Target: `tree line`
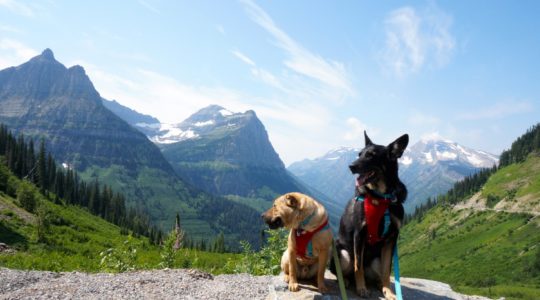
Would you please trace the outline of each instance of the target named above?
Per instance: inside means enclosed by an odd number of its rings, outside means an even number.
[[[533,126],[524,134],[515,140],[509,149],[502,152],[499,161],[499,165],[488,168],[482,169],[476,173],[468,176],[454,184],[452,188],[446,193],[432,198],[428,198],[425,203],[415,208],[415,211],[410,215],[406,215],[405,222],[415,219],[421,219],[429,209],[439,204],[444,205],[451,204],[455,204],[475,194],[483,187],[491,175],[501,168],[511,164],[523,162],[531,153],[540,151],[540,123]]]
[[[540,123],[533,126],[524,134],[513,142],[510,149],[503,151],[500,157],[500,161],[499,165],[502,167],[515,163],[523,162],[527,157],[531,153],[540,150]]]
[[[39,149],[35,149],[34,140],[21,134],[15,137],[5,125],[0,124],[0,157],[4,158],[1,162],[17,177],[35,184],[43,195],[58,204],[69,204],[87,208],[89,212],[119,226],[122,233],[127,234],[130,229],[136,236],[141,235],[149,237],[151,242],[157,244],[161,241],[161,230],[152,225],[148,216],[142,210],[126,206],[126,200],[123,194],[113,191],[111,187],[105,184],[99,183],[97,179],[91,182],[87,182],[80,179],[76,171],[66,164],[59,166],[51,154],[46,150],[44,140],[40,142]],[[7,182],[9,177],[7,174],[0,174],[0,190],[14,197],[16,192]]]

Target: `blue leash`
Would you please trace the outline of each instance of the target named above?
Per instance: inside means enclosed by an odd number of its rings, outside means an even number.
[[[394,261],[394,266],[395,284],[394,284],[397,300],[403,300],[402,291],[400,281],[400,277],[399,266],[398,257],[397,240],[395,245],[393,261]]]

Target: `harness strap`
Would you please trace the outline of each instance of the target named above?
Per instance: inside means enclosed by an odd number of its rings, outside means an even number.
[[[400,281],[400,273],[398,257],[398,253],[397,240],[396,243],[394,250],[393,265],[394,263],[394,272],[395,280],[394,287],[396,294],[397,300],[403,300],[402,291]]]
[[[313,236],[319,232],[324,231],[330,229],[328,219],[327,217],[325,221],[318,227],[312,231],[307,231],[299,229],[294,229],[294,234],[296,241],[296,248],[297,256],[304,258],[308,258],[313,256],[313,250],[311,241]]]
[[[391,222],[390,216],[389,207],[391,200],[384,198],[375,198],[368,194],[363,194],[356,197],[356,201],[361,201],[364,205],[364,209],[367,227],[368,235],[368,243],[372,245],[378,242],[388,233]],[[379,227],[382,219],[384,220],[383,225],[383,231],[381,236],[380,234]]]
[[[384,215],[384,227],[382,235],[384,237],[388,233],[391,222],[389,209],[387,208]]]
[[[301,228],[306,226],[306,225],[310,223],[311,220],[314,216],[316,212],[317,211],[313,211],[310,215],[301,222],[299,227]]]

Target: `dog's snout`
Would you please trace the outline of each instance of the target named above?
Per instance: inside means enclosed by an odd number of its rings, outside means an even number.
[[[354,164],[349,165],[349,167],[350,171],[354,174],[359,173],[359,170],[357,165],[353,163]]]

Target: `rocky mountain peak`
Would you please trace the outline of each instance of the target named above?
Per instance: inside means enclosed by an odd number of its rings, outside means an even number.
[[[404,165],[408,165],[415,161],[421,164],[435,164],[438,162],[458,162],[466,164],[476,168],[488,168],[498,163],[498,156],[482,151],[472,149],[461,145],[448,139],[437,138],[435,139],[423,139],[418,142],[405,151],[401,161]]]
[[[61,63],[56,60],[54,54],[52,50],[48,48],[46,48],[42,53],[32,58],[25,64],[23,64],[23,66],[28,64],[32,65],[33,64],[47,64],[62,65]]]
[[[183,120],[182,124],[187,124],[191,123],[193,124],[214,121],[214,122],[222,120],[226,117],[235,114],[221,106],[217,105],[211,105],[201,109],[193,114],[184,121]]]
[[[41,58],[48,60],[55,60],[54,54],[52,50],[48,48],[47,48],[40,54]]]
[[[256,127],[260,122],[253,111],[249,110],[243,113],[233,112],[219,105],[211,105],[201,109],[190,116],[182,122],[177,124],[156,124],[158,127],[151,125],[155,128],[154,133],[149,135],[150,139],[156,143],[161,144],[168,144],[175,143],[190,139],[194,139],[214,134],[225,135],[244,127],[254,122]],[[149,127],[146,123],[144,126]]]

